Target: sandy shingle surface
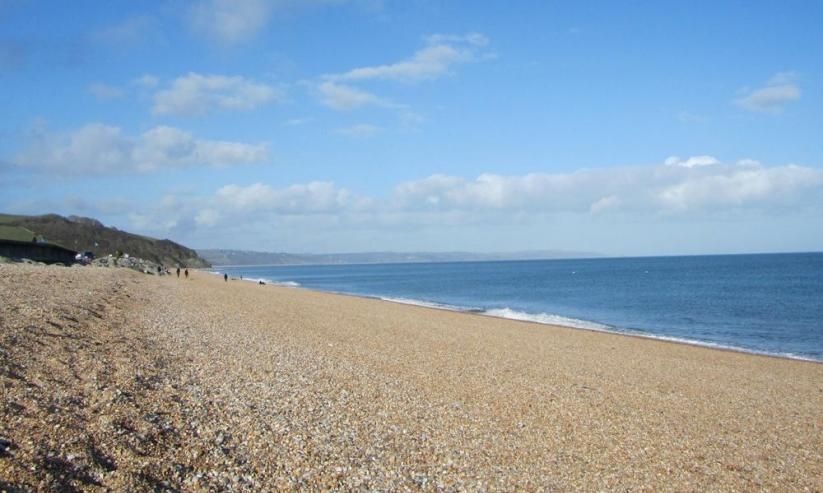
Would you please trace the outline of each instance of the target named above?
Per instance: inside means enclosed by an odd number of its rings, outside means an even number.
[[[141,491],[412,490],[475,491],[823,491],[823,365],[705,349],[669,343],[432,310],[377,301],[232,281],[197,272],[191,280],[149,276],[119,269],[0,266],[0,490]]]

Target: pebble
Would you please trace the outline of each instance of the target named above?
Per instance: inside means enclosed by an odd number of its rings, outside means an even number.
[[[14,365],[23,381],[1,375],[5,402],[18,402],[27,411],[12,415],[8,404],[0,408],[0,453],[19,443],[13,457],[0,458],[2,480],[47,491],[58,477],[41,462],[50,452],[112,491],[176,490],[243,491],[321,490],[408,491],[823,490],[823,442],[818,426],[823,420],[823,365],[756,357],[527,324],[276,287],[214,282],[196,271],[192,281],[144,275],[123,269],[68,269],[0,265],[1,369]],[[61,328],[64,337],[49,337],[35,329],[63,315],[79,321]],[[93,489],[78,479],[70,479],[72,489]]]

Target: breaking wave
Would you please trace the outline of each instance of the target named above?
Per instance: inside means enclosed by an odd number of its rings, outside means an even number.
[[[513,310],[509,308],[503,308],[499,309],[491,309],[480,312],[485,315],[501,318],[524,321],[533,322],[550,325],[557,325],[576,328],[603,331],[611,331],[612,327],[591,321],[582,320],[548,313],[530,313]]]

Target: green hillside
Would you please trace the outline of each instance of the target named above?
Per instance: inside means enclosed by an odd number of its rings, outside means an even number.
[[[0,239],[9,239],[21,241],[31,241],[34,236],[75,251],[91,251],[98,257],[120,252],[169,266],[209,267],[209,263],[200,257],[195,251],[167,239],[160,240],[130,233],[106,226],[94,219],[72,216],[68,218],[53,214],[38,216],[27,216],[0,214]]]
[[[25,228],[17,226],[12,226],[0,223],[0,239],[20,241],[31,241],[35,235],[33,232]],[[1,217],[0,221],[2,221]]]

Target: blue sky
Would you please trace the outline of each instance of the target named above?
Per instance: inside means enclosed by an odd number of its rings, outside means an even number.
[[[0,0],[0,212],[88,215],[122,229],[178,241],[192,247],[304,252],[451,250],[496,251],[562,249],[633,255],[823,250],[823,74],[820,2],[502,2],[339,0],[66,1]]]

